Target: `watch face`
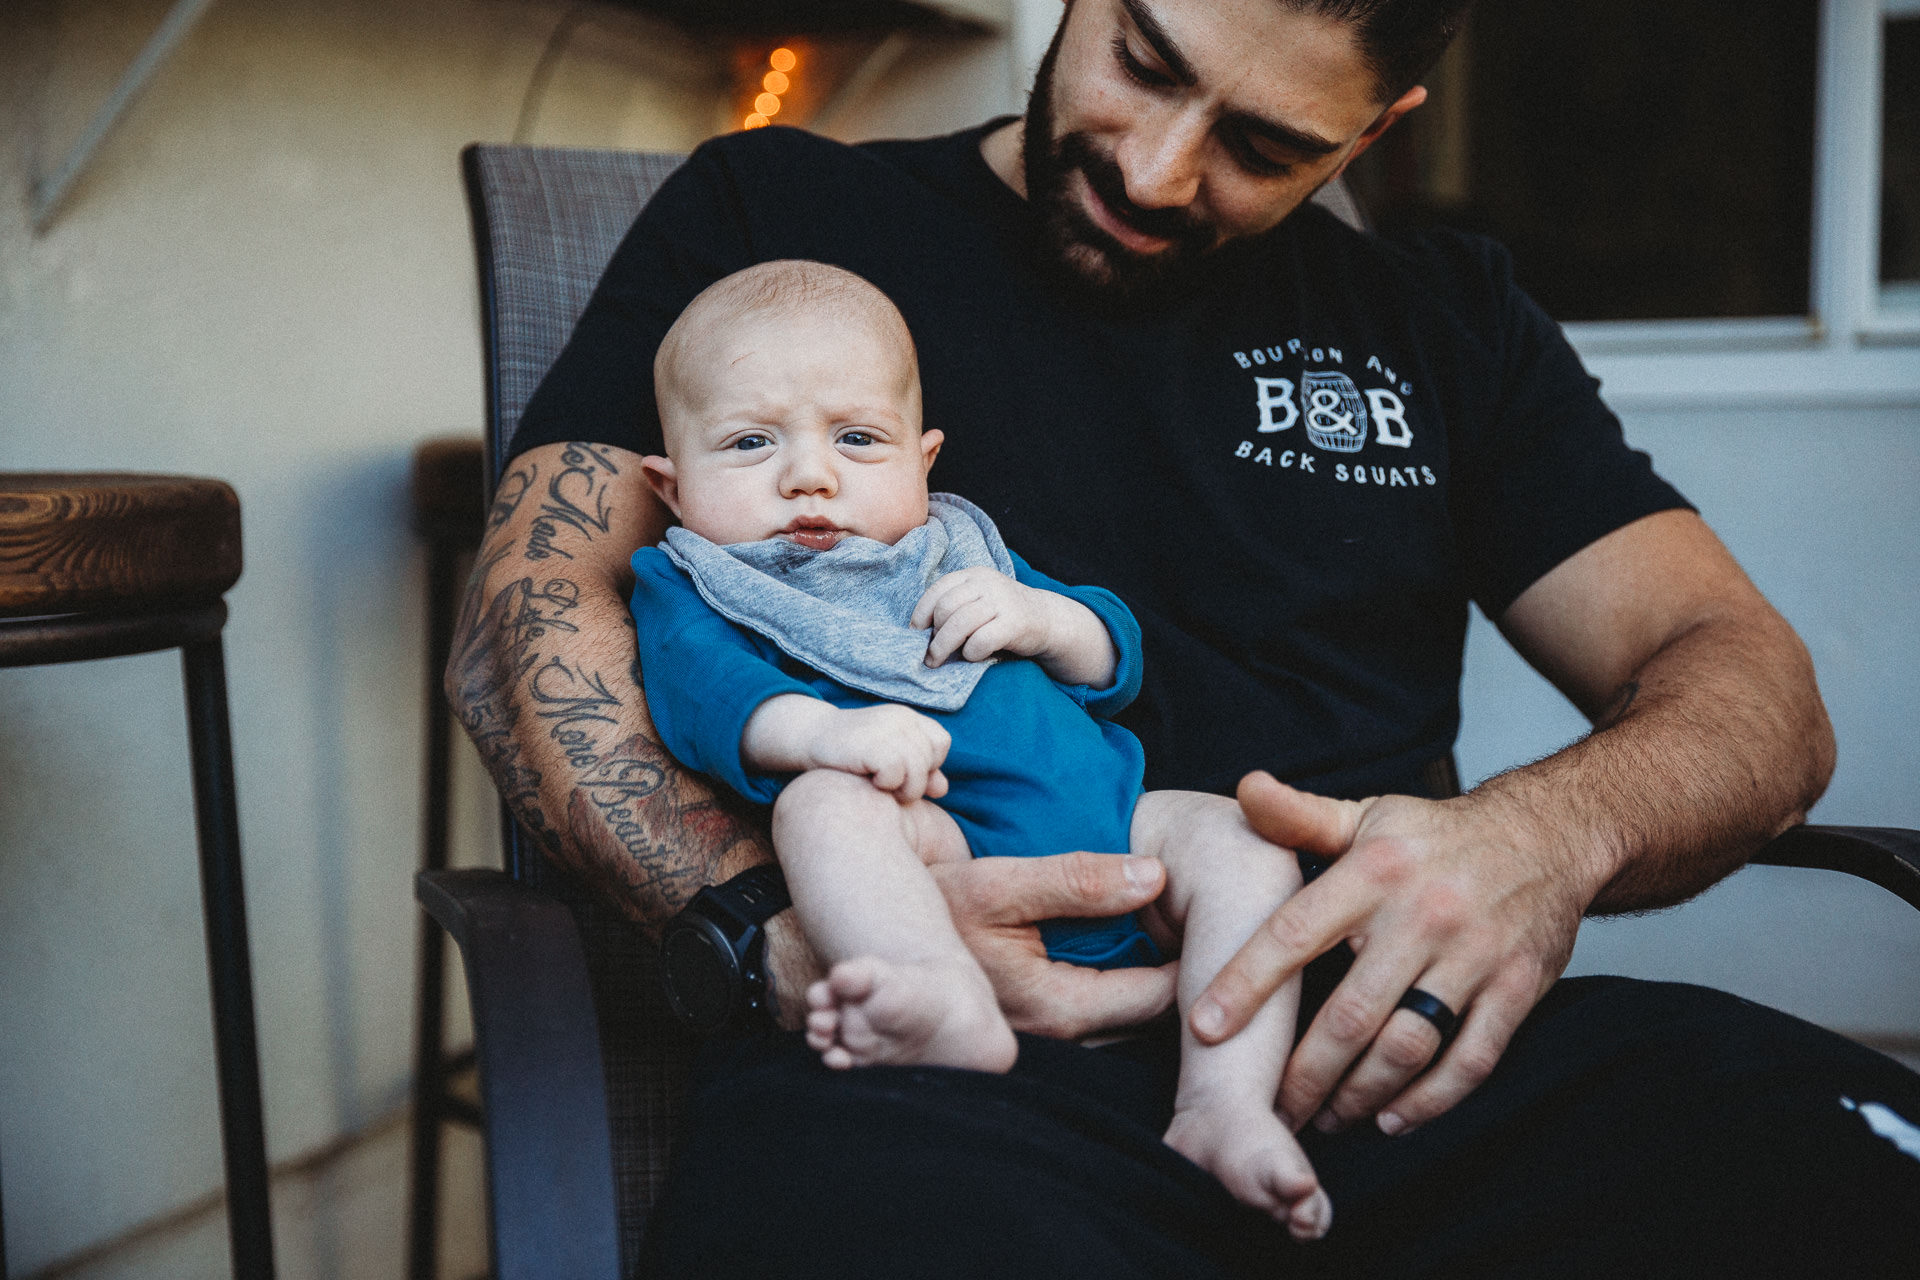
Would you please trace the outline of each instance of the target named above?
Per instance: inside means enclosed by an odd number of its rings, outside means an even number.
[[[701,927],[672,928],[663,941],[662,966],[668,999],[678,1017],[696,1031],[707,1034],[726,1024],[738,997],[739,976],[731,950]]]

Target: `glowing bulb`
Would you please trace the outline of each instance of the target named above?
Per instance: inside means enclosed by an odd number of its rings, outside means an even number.
[[[763,78],[762,85],[767,92],[777,95],[786,93],[791,85],[789,77],[778,71],[770,71]]]
[[[797,57],[793,51],[784,47],[774,49],[769,56],[769,64],[775,71],[786,73],[793,71],[798,61]]]
[[[766,126],[770,124],[768,117],[758,112],[754,112],[746,116],[743,123],[743,129],[753,129]]]
[[[781,99],[776,95],[770,92],[761,94],[754,100],[754,107],[756,112],[765,116],[771,117],[777,114],[781,107]]]

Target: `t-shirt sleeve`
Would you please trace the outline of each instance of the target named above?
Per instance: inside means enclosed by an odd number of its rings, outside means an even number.
[[[749,236],[732,175],[714,146],[700,147],[660,186],[620,243],[562,352],[533,393],[509,449],[513,456],[541,444],[580,440],[613,445],[643,454],[663,453],[651,368],[658,346],[681,311],[706,285],[751,263]]]
[[[1464,448],[1455,453],[1455,519],[1471,594],[1491,617],[1497,618],[1532,584],[1581,549],[1636,520],[1659,511],[1692,508],[1674,487],[1656,473],[1647,454],[1627,446],[1619,419],[1599,397],[1600,383],[1586,371],[1561,329],[1512,279],[1510,259],[1489,241],[1472,241],[1483,268],[1494,333],[1487,346],[1493,366],[1493,395],[1481,421],[1467,425]]]
[[[1066,596],[1090,609],[1104,624],[1116,649],[1117,663],[1113,684],[1100,691],[1085,685],[1059,685],[1091,715],[1109,720],[1137,698],[1142,683],[1143,649],[1141,627],[1129,608],[1111,591],[1091,586],[1069,587],[1032,568],[1022,557],[1012,553],[1016,579],[1024,585]]]
[[[660,549],[651,547],[639,549],[631,559],[636,581],[630,607],[635,621],[643,687],[649,712],[665,746],[684,766],[715,777],[751,801],[771,804],[786,779],[748,772],[739,747],[748,718],[768,699],[787,692],[817,697],[814,691],[767,660],[744,631],[708,607],[684,573]]]

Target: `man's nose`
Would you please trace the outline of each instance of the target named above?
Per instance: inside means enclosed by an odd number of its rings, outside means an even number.
[[[1194,203],[1199,193],[1203,172],[1204,150],[1210,125],[1203,111],[1197,107],[1156,113],[1138,124],[1118,149],[1115,157],[1121,169],[1128,198],[1141,209],[1184,208]]]

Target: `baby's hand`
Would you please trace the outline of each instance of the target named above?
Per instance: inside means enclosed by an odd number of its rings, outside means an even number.
[[[931,718],[895,703],[864,708],[843,710],[823,719],[807,745],[814,766],[867,775],[878,789],[892,794],[903,803],[946,795],[948,783],[940,769],[952,742],[946,729]]]
[[[975,567],[943,576],[932,584],[917,603],[909,624],[915,628],[934,628],[925,661],[930,668],[939,666],[957,652],[964,660],[979,662],[1002,650],[1029,657],[1042,653],[1049,644],[1048,593],[1024,586],[993,568]]]

